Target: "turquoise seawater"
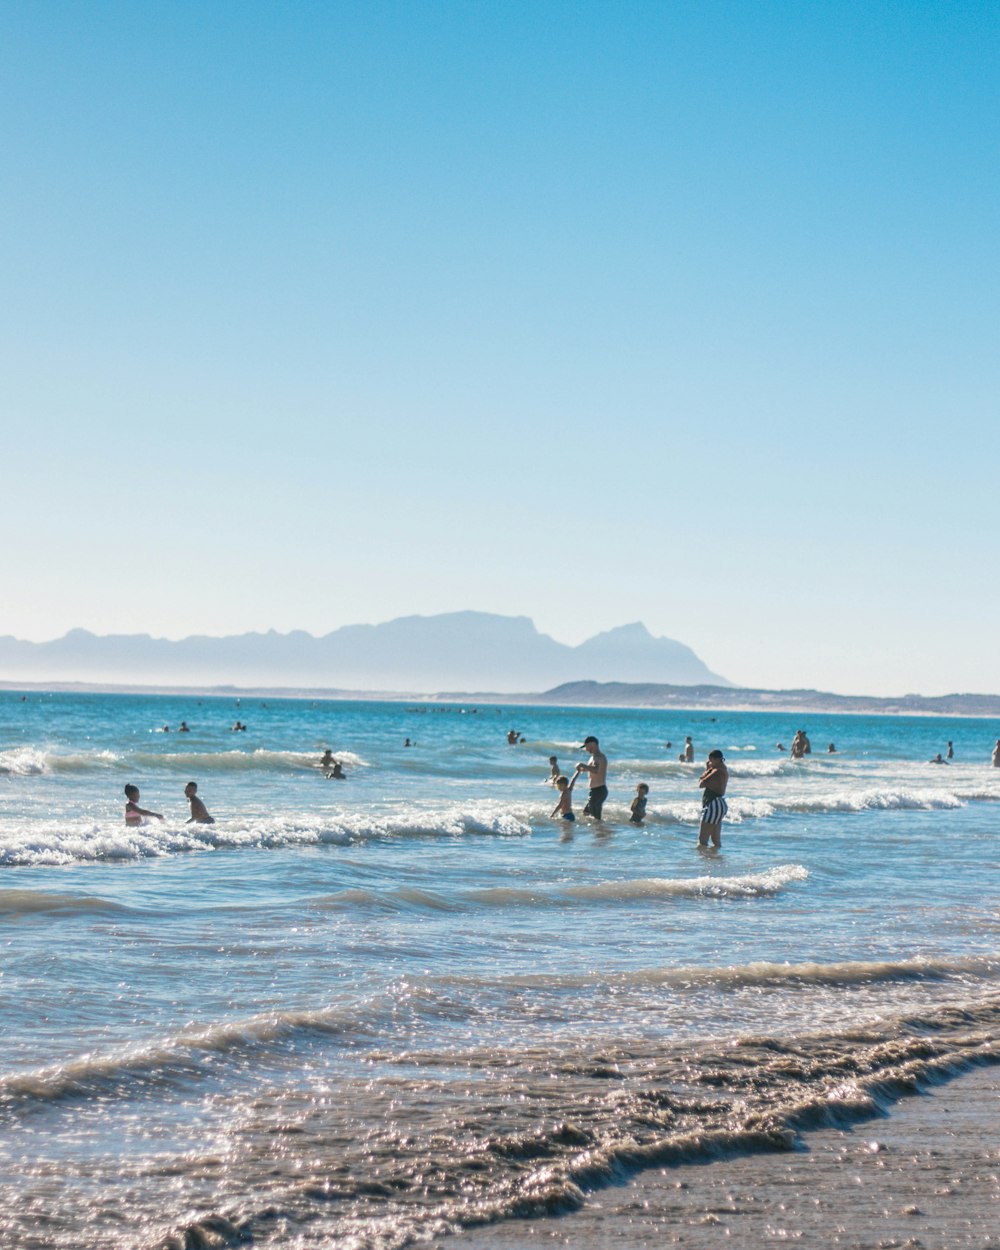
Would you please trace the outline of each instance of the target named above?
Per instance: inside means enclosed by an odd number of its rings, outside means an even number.
[[[0,1194],[0,1243],[14,1247],[241,1245],[396,1247],[484,1221],[565,1209],[602,1181],[659,1159],[699,1158],[710,1147],[776,1145],[808,1121],[857,1113],[897,1087],[998,1053],[1000,771],[989,764],[999,725],[979,720],[387,703],[5,692],[0,695]],[[548,756],[571,775],[585,735],[596,734],[611,763],[604,821],[552,822]],[[711,748],[723,749],[732,772],[721,854],[698,852],[699,771]],[[131,781],[163,820],[125,827],[123,786]],[[216,824],[188,825],[183,787],[193,779]],[[775,748],[803,727],[814,752],[798,762]],[[650,786],[646,824],[630,825],[628,807],[640,780]],[[327,780],[318,760],[329,746],[348,778]],[[697,764],[677,761],[686,734],[694,739]],[[927,763],[952,740],[955,756],[948,766]]]

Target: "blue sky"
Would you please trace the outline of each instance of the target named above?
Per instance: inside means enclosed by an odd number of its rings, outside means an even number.
[[[73,627],[170,636],[300,628],[322,634],[343,624],[465,608],[525,615],[566,643],[632,619],[693,646],[712,668],[743,684],[874,693],[1000,691],[1000,651],[995,647],[1000,139],[1000,12],[980,3],[53,3],[10,0],[0,10],[0,102],[3,114],[0,353],[7,586],[0,633],[45,640]]]

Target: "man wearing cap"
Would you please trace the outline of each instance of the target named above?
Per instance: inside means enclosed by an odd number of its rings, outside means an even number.
[[[599,749],[598,738],[589,735],[585,740],[582,748],[590,753],[590,763],[577,763],[576,768],[577,773],[585,772],[589,774],[589,796],[582,815],[589,815],[601,820],[603,806],[608,794],[606,783],[607,758]]]

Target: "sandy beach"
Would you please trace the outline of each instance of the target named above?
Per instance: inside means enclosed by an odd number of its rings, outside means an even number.
[[[705,1164],[646,1171],[621,1187],[592,1192],[582,1210],[563,1217],[484,1227],[436,1243],[443,1250],[530,1250],[534,1247],[614,1247],[620,1250],[679,1244],[691,1250],[714,1250],[726,1246],[744,1250],[787,1243],[849,1250],[997,1250],[1000,1244],[1000,1067],[980,1068],[931,1092],[897,1101],[887,1117],[859,1123],[850,1131],[822,1130],[804,1135],[797,1150],[788,1154],[758,1154]]]

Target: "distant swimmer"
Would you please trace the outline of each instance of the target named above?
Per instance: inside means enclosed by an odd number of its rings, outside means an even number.
[[[590,753],[590,762],[576,764],[576,774],[584,772],[589,774],[589,793],[588,800],[583,810],[583,815],[588,815],[600,820],[608,792],[606,782],[608,761],[604,753],[600,751],[598,739],[589,735],[585,740],[582,748]]]
[[[167,733],[171,731],[169,725],[164,724],[161,728],[161,732]]]
[[[664,749],[672,749],[673,744],[672,741],[667,741],[664,745]]]
[[[327,748],[324,752],[320,762],[320,768],[324,770],[332,768],[332,767],[335,762],[331,749]]]
[[[728,806],[724,796],[728,783],[729,775],[722,751],[717,749],[709,753],[705,769],[699,779],[698,786],[703,789],[701,820],[698,843],[700,847],[708,847],[709,841],[716,848],[721,847],[721,824],[728,811]]]
[[[190,730],[186,723],[186,721],[182,721],[179,726],[178,732],[182,732],[186,733],[191,731]]]
[[[411,742],[410,738],[407,737],[404,742],[404,748],[409,748],[413,745]]]
[[[950,739],[947,744],[947,758],[949,761],[953,759],[954,755],[953,744]]]
[[[507,732],[507,741],[509,745],[516,745],[518,742],[518,732],[512,729]]]
[[[795,759],[801,759],[806,753],[806,736],[803,730],[797,730],[793,738],[790,750],[791,757]]]
[[[124,791],[127,801],[125,808],[125,825],[131,827],[137,827],[143,824],[148,816],[162,821],[164,817],[159,813],[139,807],[138,802],[140,795],[140,789],[133,784],[125,784]]]
[[[231,732],[246,732],[246,725],[239,720],[237,720],[231,728]]]
[[[559,799],[551,814],[551,819],[559,815],[563,821],[575,822],[575,815],[572,808],[572,790],[580,773],[576,771],[571,781],[564,775],[558,776],[555,780],[555,786],[559,792]]]
[[[343,770],[342,766],[339,761],[334,760],[333,763],[332,769],[327,775],[327,779],[346,779],[346,775]]]
[[[214,823],[214,819],[208,812],[203,802],[197,795],[197,784],[192,781],[185,786],[184,793],[190,804],[191,815],[186,823],[203,823],[207,824]]]
[[[633,800],[630,806],[630,822],[636,824],[642,824],[645,818],[649,786],[645,783],[639,783],[636,788],[636,796]]]
[[[948,760],[944,758],[940,752],[936,756],[928,761],[930,764],[948,765]]]
[[[694,762],[694,749],[691,735],[685,736],[685,742],[683,758],[684,761],[689,763]]]
[[[548,784],[555,785],[560,773],[557,757],[553,755],[547,758],[550,766],[550,772],[548,780]]]
[[[780,752],[784,752],[786,749],[783,743],[779,741],[776,745],[776,749]]]
[[[991,758],[993,767],[1000,767],[1000,739],[997,739],[993,749]]]
[[[836,748],[835,744],[831,742],[827,747],[828,753],[836,753]]]

